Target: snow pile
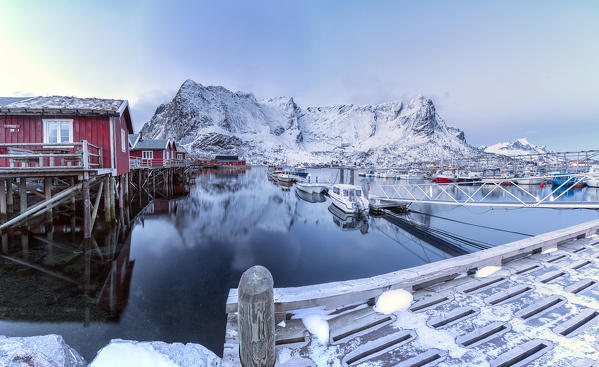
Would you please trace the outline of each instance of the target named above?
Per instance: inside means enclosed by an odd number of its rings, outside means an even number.
[[[127,367],[131,366],[142,367],[186,367],[197,366],[201,367],[216,366],[220,366],[220,359],[210,351],[201,345],[191,343],[185,344],[177,343],[169,344],[162,342],[145,342],[129,341],[117,339],[111,341],[109,345],[100,350],[95,358],[90,365],[90,367]]]
[[[380,295],[375,305],[374,310],[380,313],[386,314],[390,314],[399,311],[407,310],[412,302],[414,296],[409,292],[402,289],[393,290],[387,291]]]
[[[86,366],[86,362],[76,351],[66,344],[61,335],[52,335],[25,337],[8,337],[0,336],[0,366],[24,366],[47,367],[63,366],[66,367],[81,367]]]
[[[545,254],[551,253],[557,251],[557,247],[552,247],[554,248],[549,248],[544,250],[540,253]]]
[[[335,317],[321,307],[316,307],[314,308],[310,308],[292,311],[292,319],[301,319],[305,327],[311,334],[316,336],[319,343],[323,345],[327,345],[329,340],[329,327],[328,320]]]
[[[512,142],[507,142],[499,143],[489,146],[481,146],[480,148],[485,151],[485,152],[510,156],[522,155],[531,154],[540,154],[549,153],[553,152],[545,146],[538,146],[531,143],[525,138],[519,138]]]
[[[342,105],[303,108],[297,105],[291,96],[258,100],[250,93],[232,92],[222,87],[205,86],[187,79],[171,102],[159,106],[151,120],[144,125],[141,133],[148,138],[172,138],[193,153],[203,156],[218,154],[238,154],[251,162],[274,161],[326,163],[335,160],[367,162],[372,164],[387,165],[410,161],[449,159],[458,156],[470,156],[481,152],[466,143],[463,132],[446,124],[437,113],[432,100],[422,97],[415,98],[407,103],[397,101],[371,106]]]
[[[485,267],[478,269],[476,273],[475,272],[475,277],[480,278],[484,278],[489,276],[500,270],[502,268],[499,266],[485,266]]]

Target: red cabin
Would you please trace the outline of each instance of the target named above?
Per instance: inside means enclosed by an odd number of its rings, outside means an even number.
[[[52,170],[58,169],[69,170],[95,170],[98,174],[109,173],[119,175],[129,172],[129,153],[128,136],[133,130],[128,101],[124,100],[51,96],[29,98],[13,102],[0,106],[0,167],[11,167],[11,169]]]
[[[132,166],[155,167],[159,167],[166,166],[170,161],[173,150],[173,145],[169,139],[147,139],[139,138],[131,150],[130,154]]]

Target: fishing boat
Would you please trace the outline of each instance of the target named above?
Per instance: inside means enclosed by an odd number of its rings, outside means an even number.
[[[297,177],[293,175],[291,171],[287,170],[281,172],[274,175],[276,181],[283,183],[292,183],[297,181]]]
[[[585,183],[586,182],[579,182],[578,178],[567,173],[555,173],[557,174],[553,174],[552,178],[552,182],[551,182],[553,186],[572,186],[575,188],[580,188],[584,187]]]
[[[545,179],[536,172],[525,172],[524,174],[517,176],[514,178],[514,182],[519,185],[539,185],[544,182]]]
[[[512,179],[506,174],[501,174],[501,170],[498,168],[493,169],[485,169],[482,176],[481,181],[483,184],[498,185],[505,186],[509,186],[513,185]]]
[[[599,187],[599,165],[593,165],[590,169],[588,173],[588,177],[585,182],[587,186],[595,188]]]
[[[461,184],[468,185],[472,185],[481,181],[481,177],[480,173],[476,172],[468,171],[461,170],[463,171],[458,171],[457,175],[457,179],[456,181]]]
[[[362,172],[358,173],[358,176],[363,177],[375,177],[375,171],[373,170],[369,170],[365,172]]]
[[[424,174],[418,171],[412,170],[399,174],[399,178],[402,180],[407,180],[411,181],[424,180]]]
[[[296,185],[297,190],[299,190],[306,193],[313,194],[317,194],[328,191],[328,186],[327,184],[317,183],[319,182],[312,183],[308,181],[309,182],[297,182]]]
[[[298,177],[305,178],[308,176],[308,173],[305,168],[301,167],[295,167],[292,173],[293,175]]]
[[[432,179],[433,182],[442,183],[448,183],[455,182],[457,178],[454,172],[449,170],[443,171],[438,170],[433,176]]]
[[[282,167],[276,166],[269,166],[267,170],[267,176],[269,180],[273,180],[275,179],[275,175],[282,173],[283,169]]]
[[[364,195],[360,186],[344,184],[334,184],[328,192],[333,204],[346,213],[362,213],[369,210],[369,201]]]

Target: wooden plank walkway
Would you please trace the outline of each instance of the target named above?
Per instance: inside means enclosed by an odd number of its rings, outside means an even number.
[[[599,220],[551,232],[466,255],[370,278],[301,287],[274,289],[276,321],[287,320],[276,326],[277,365],[286,366],[469,366],[597,366],[599,359],[599,238]],[[236,291],[232,288],[227,303],[228,316],[223,361],[224,366],[239,366]],[[406,289],[415,297],[408,310],[385,315],[374,310],[375,298],[389,289]],[[299,317],[313,312],[328,320],[329,334],[325,342],[308,331]],[[479,278],[474,276],[475,271],[489,265],[499,266],[500,270],[487,277]]]

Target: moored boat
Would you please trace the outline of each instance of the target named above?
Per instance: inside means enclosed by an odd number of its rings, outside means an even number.
[[[360,186],[344,184],[334,184],[331,189],[329,189],[328,193],[332,200],[333,204],[346,213],[361,213],[369,210],[369,204],[368,200],[364,195]]]
[[[599,165],[593,165],[590,169],[587,175],[588,176],[585,182],[587,186],[595,188],[599,187]]]
[[[433,174],[432,180],[433,182],[442,183],[448,183],[455,182],[457,178],[454,172],[452,171],[447,170],[445,171],[437,171],[434,176]]]

